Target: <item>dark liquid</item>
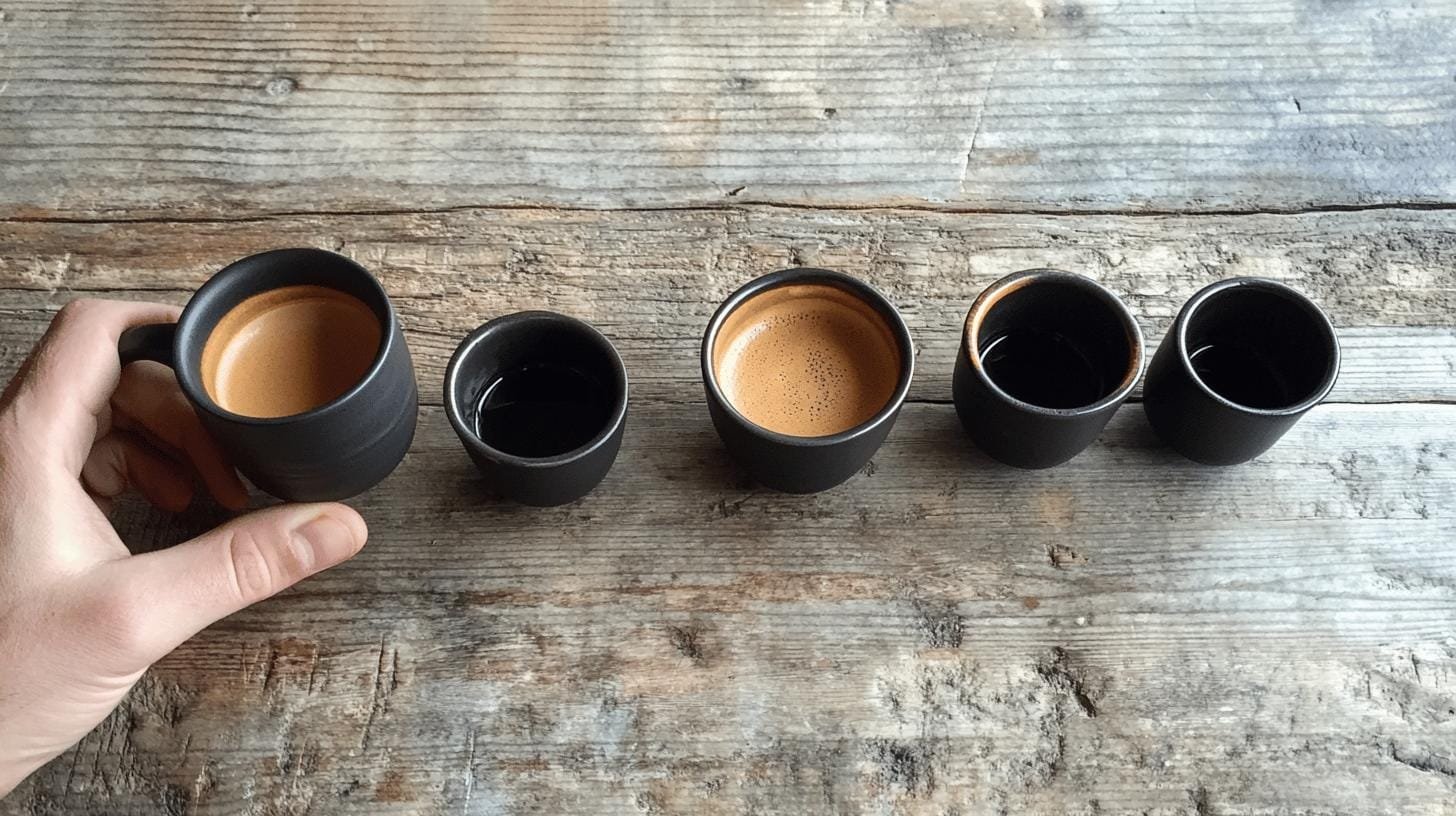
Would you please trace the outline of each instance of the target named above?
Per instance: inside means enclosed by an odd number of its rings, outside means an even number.
[[[476,430],[481,439],[493,448],[515,456],[538,458],[560,455],[582,447],[604,429],[609,420],[613,403],[611,391],[597,379],[573,368],[549,363],[531,364],[504,372],[486,386],[480,398]]]
[[[1207,387],[1226,399],[1239,405],[1259,409],[1272,409],[1286,407],[1295,403],[1290,389],[1273,364],[1256,351],[1236,345],[1226,344],[1204,345],[1191,353],[1190,358],[1195,372]]]
[[[1045,408],[1061,409],[1081,407],[1095,403],[1109,392],[1096,365],[1070,340],[1060,333],[1037,331],[1014,331],[995,338],[983,345],[980,351],[984,370],[991,380],[1002,390],[1021,401]]]

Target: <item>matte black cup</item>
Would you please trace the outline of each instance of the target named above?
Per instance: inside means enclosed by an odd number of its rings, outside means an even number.
[[[175,324],[156,324],[131,328],[120,337],[119,350],[122,366],[138,360],[152,360],[173,367],[182,391],[196,410],[206,429],[253,485],[278,498],[291,501],[333,501],[357,495],[383,480],[401,462],[412,441],[417,421],[417,392],[411,358],[396,314],[381,284],[363,267],[345,256],[318,249],[280,249],[246,257],[224,268],[197,290]],[[200,371],[204,344],[222,317],[247,297],[294,284],[333,288],[356,297],[373,311],[381,326],[381,346],[372,364],[354,386],[336,399],[304,413],[276,418],[248,417],[223,409],[207,394]]]
[[[847,480],[869,462],[892,428],[906,396],[912,378],[915,353],[907,326],[889,300],[867,283],[838,272],[813,268],[793,268],[767,274],[751,281],[727,297],[709,321],[701,346],[701,365],[710,417],[729,454],[761,485],[783,492],[805,494],[823,491]],[[891,333],[898,352],[897,375],[891,396],[871,418],[845,431],[823,436],[795,436],[773,431],[750,420],[733,405],[721,388],[713,363],[714,348],[726,320],[739,308],[761,293],[792,284],[825,284],[844,291],[875,311]]]
[[[546,311],[527,311],[492,319],[468,335],[453,354],[446,371],[444,390],[445,409],[453,428],[489,486],[503,496],[531,506],[557,506],[583,497],[606,477],[619,450],[625,426],[628,398],[628,382],[624,364],[611,342],[592,326],[578,319]],[[511,389],[517,376],[529,380],[536,393],[517,398],[497,389]],[[495,411],[525,411],[510,421],[493,421]]]
[[[1144,410],[1157,435],[1185,457],[1206,465],[1242,464],[1264,452],[1332,389],[1339,373],[1340,351],[1335,329],[1321,309],[1301,293],[1279,282],[1255,278],[1234,278],[1212,284],[1197,292],[1184,306],[1152,359],[1144,391]]]
[[[992,284],[977,297],[967,315],[953,375],[953,399],[962,424],[980,449],[1004,464],[1031,469],[1051,467],[1068,461],[1092,442],[1134,388],[1143,367],[1143,340],[1137,321],[1118,297],[1088,277],[1052,269],[1034,269],[1013,273]]]

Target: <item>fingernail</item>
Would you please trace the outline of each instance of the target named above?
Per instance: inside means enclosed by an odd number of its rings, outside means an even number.
[[[307,569],[323,566],[331,566],[346,560],[358,551],[363,542],[357,541],[353,531],[346,523],[326,513],[308,521],[294,530],[295,541],[307,544],[296,549],[310,551],[306,557],[301,551],[300,560],[308,558],[309,562],[302,565]]]

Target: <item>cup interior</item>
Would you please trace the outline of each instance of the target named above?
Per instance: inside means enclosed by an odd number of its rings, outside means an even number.
[[[606,338],[582,321],[546,312],[527,312],[500,318],[485,325],[464,342],[450,365],[448,396],[459,427],[484,446],[500,454],[519,459],[550,459],[570,455],[605,438],[625,411],[627,382],[621,359]]]
[[[349,258],[323,250],[302,247],[260,253],[232,263],[202,286],[186,307],[178,327],[178,379],[194,402],[211,411],[237,420],[282,421],[335,404],[350,393],[382,363],[397,325],[386,293],[369,272]],[[227,359],[229,350],[247,354],[244,367],[254,374],[265,408],[250,408],[251,403],[219,399],[219,362]],[[281,390],[296,396],[292,407],[277,399]]]
[[[1320,397],[1332,382],[1339,352],[1332,328],[1318,307],[1296,292],[1281,287],[1244,284],[1213,291],[1187,316],[1182,346],[1195,376],[1211,391],[1237,405],[1260,410],[1287,409]]]
[[[748,421],[770,431],[793,437],[824,437],[846,432],[873,419],[893,401],[902,381],[904,354],[901,339],[882,307],[833,278],[816,279],[812,277],[791,278],[750,295],[723,317],[709,353],[714,380],[727,402]]]
[[[230,411],[252,417],[282,417],[303,413],[338,398],[363,378],[378,353],[383,339],[380,322],[366,304],[353,296],[328,287],[297,285],[269,290],[247,298],[224,315],[211,332],[203,348],[201,367],[203,385],[215,402]]]
[[[973,308],[968,329],[967,345],[976,351],[982,371],[997,388],[1017,400],[1043,409],[1070,410],[1093,406],[1131,385],[1141,367],[1141,334],[1125,307],[1112,294],[1089,279],[1068,272],[1029,273],[990,293],[979,309]]]

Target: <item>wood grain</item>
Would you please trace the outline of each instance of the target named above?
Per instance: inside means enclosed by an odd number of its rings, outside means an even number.
[[[0,380],[12,373],[60,304],[82,295],[180,301],[227,261],[274,246],[318,246],[346,253],[379,274],[405,321],[425,400],[416,446],[393,477],[354,502],[371,524],[371,543],[356,560],[212,627],[154,667],[110,720],[0,803],[0,816],[71,814],[934,814],[1456,814],[1456,152],[1456,6],[1448,2],[1018,0],[671,3],[404,2],[207,4],[6,0],[0,3]],[[1242,273],[1283,279],[1320,301],[1338,325],[1346,357],[1337,391],[1266,455],[1237,469],[1194,467],[1158,445],[1134,399],[1087,452],[1054,471],[1026,473],[995,465],[968,445],[946,400],[962,317],[977,291],[1004,273],[1044,264],[1089,273],[1125,297],[1154,345],[1186,297],[1210,281]],[[719,446],[701,401],[697,343],[715,303],[746,279],[790,264],[837,267],[879,285],[905,314],[920,352],[911,400],[875,461],[846,485],[812,497],[779,496],[753,486]],[[584,501],[544,511],[508,505],[485,493],[437,406],[443,363],[464,333],[491,316],[526,308],[555,308],[598,324],[621,349],[634,385],[626,442],[611,476]],[[221,521],[214,506],[171,516],[125,501],[113,518],[134,550],[170,546]]]
[[[901,1],[674,3],[409,2],[212,4],[6,0],[0,23],[0,215],[28,217],[146,214],[231,217],[247,213],[435,209],[469,205],[678,206],[742,201],[1036,211],[1226,211],[1449,204],[1456,200],[1456,89],[1449,57],[1456,52],[1456,7],[1442,0],[1418,0],[1395,7],[1378,0],[1238,0],[1234,2],[1090,0]]]
[[[371,523],[371,543],[356,560],[214,626],[154,667],[116,715],[0,804],[0,814],[935,814],[1452,814],[1456,795],[1456,413],[1455,396],[1456,225],[1447,211],[1152,217],[1002,215],[751,207],[598,212],[542,208],[129,223],[8,222],[0,240],[0,373],[12,371],[58,305],[79,294],[180,301],[223,262],[272,245],[319,245],[348,253],[378,272],[404,316],[427,404],[452,345],[482,318],[525,307],[558,308],[600,324],[622,349],[635,387],[623,451],[607,481],[578,504],[539,511],[489,497],[437,406],[425,405],[415,446],[397,473],[354,503]],[[1188,464],[1156,443],[1136,403],[1124,407],[1098,442],[1063,468],[1027,473],[995,465],[969,446],[945,397],[960,319],[976,291],[1003,273],[1042,263],[1090,272],[1125,296],[1155,339],[1184,299],[1205,282],[1241,272],[1280,277],[1328,307],[1347,347],[1340,390],[1263,457],[1241,468],[1211,469]],[[794,262],[830,265],[873,280],[904,310],[921,351],[914,398],[872,464],[844,486],[806,498],[755,488],[720,448],[700,398],[697,339],[716,301],[748,277]],[[221,521],[215,507],[170,517],[133,502],[119,507],[114,521],[136,550],[172,545]]]
[[[871,468],[840,488],[807,499],[757,491],[725,459],[700,405],[638,404],[618,466],[596,492],[572,507],[531,511],[486,497],[438,408],[424,411],[419,441],[399,473],[356,503],[374,526],[370,546],[353,562],[212,628],[161,663],[109,722],[0,805],[2,813],[859,813],[1032,812],[1123,813],[1449,813],[1456,780],[1449,747],[1456,696],[1456,563],[1448,549],[1456,526],[1456,408],[1449,406],[1327,406],[1316,410],[1270,453],[1248,466],[1214,471],[1180,461],[1153,441],[1137,408],[1124,408],[1098,443],[1063,468],[1031,474],[996,466],[968,447],[948,405],[910,405]],[[141,547],[183,539],[217,520],[206,510],[173,520],[129,504],[117,521]]]
[[[1334,400],[1364,402],[1456,400],[1456,212],[1393,211],[1291,215],[1162,217],[975,215],[896,210],[830,211],[753,206],[725,209],[615,212],[497,209],[435,214],[281,217],[242,222],[166,223],[11,223],[0,234],[0,364],[16,366],[57,307],[80,294],[182,301],[212,273],[237,257],[280,245],[320,246],[348,253],[380,276],[403,316],[426,401],[438,401],[444,364],[463,335],[490,317],[526,308],[549,308],[598,324],[623,352],[636,400],[701,400],[698,342],[714,307],[738,285],[775,268],[799,264],[830,266],[865,278],[883,289],[906,318],[920,353],[911,399],[948,401],[950,375],[966,310],[980,289],[1012,270],[1045,265],[1080,271],[1101,280],[1127,299],[1153,347],[1183,302],[1202,285],[1231,275],[1259,275],[1289,282],[1325,306],[1340,329],[1346,357]]]

